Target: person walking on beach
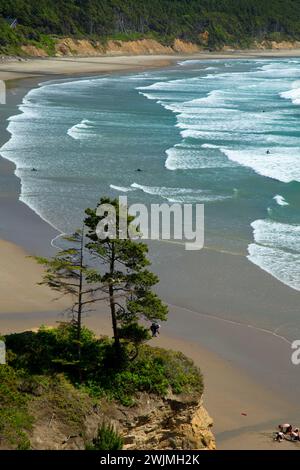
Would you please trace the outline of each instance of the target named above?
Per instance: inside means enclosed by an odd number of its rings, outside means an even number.
[[[160,325],[158,323],[154,322],[151,325],[150,329],[152,333],[152,337],[157,337],[158,333],[159,335]]]

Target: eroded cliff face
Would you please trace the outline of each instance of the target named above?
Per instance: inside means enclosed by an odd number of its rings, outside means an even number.
[[[202,51],[207,50],[208,38],[208,32],[201,34],[200,39],[202,46],[194,43],[176,39],[172,45],[168,46],[164,45],[153,39],[143,39],[132,41],[128,41],[108,40],[105,44],[98,41],[92,41],[85,39],[62,38],[57,40],[55,46],[55,56],[59,57],[64,56],[103,56],[108,55],[112,56],[131,55],[157,55],[194,54]],[[284,41],[278,42],[265,40],[260,42],[255,41],[251,50],[283,50],[300,49],[300,41]],[[44,57],[48,56],[46,51],[33,45],[25,45],[21,48],[26,55],[34,57]],[[237,49],[232,46],[225,46],[218,49],[224,52],[231,52]]]
[[[283,41],[279,42],[273,41],[263,41],[261,42],[255,42],[254,44],[256,49],[261,50],[269,50],[267,49],[276,50],[286,50],[299,49],[300,47],[300,41]]]
[[[124,437],[124,449],[132,450],[137,449],[149,450],[152,449],[183,449],[187,450],[198,449],[212,450],[216,448],[215,441],[212,431],[213,422],[204,407],[202,399],[198,394],[191,395],[187,394],[175,395],[170,393],[166,398],[159,398],[145,394],[141,394],[134,407],[130,408],[121,407],[109,410],[109,416]]]
[[[102,44],[99,42],[93,42],[86,40],[77,40],[69,38],[64,38],[56,43],[55,49],[57,56],[70,56],[83,55],[87,56],[108,55],[139,55],[164,54],[187,53],[194,53],[200,51],[200,47],[192,43],[183,41],[178,39],[175,40],[173,46],[166,46],[153,39],[144,39],[133,41],[123,41],[109,40],[106,44]]]
[[[111,402],[103,401],[97,406],[93,405],[90,399],[81,397],[77,393],[70,389],[70,401],[73,405],[73,411],[68,411],[66,407],[62,412],[57,406],[58,401],[44,400],[41,396],[32,404],[31,409],[35,422],[30,438],[32,449],[45,450],[83,450],[87,441],[91,442],[96,435],[98,428],[103,422],[112,423],[124,439],[124,450],[131,450],[138,449],[142,450],[155,449],[212,450],[216,448],[215,440],[212,430],[213,422],[203,405],[202,397],[198,394],[187,394],[175,395],[171,393],[164,398],[142,393],[138,395],[134,406],[127,407]]]
[[[22,46],[21,47],[22,51],[27,55],[31,57],[46,57],[48,56],[47,52],[43,49],[35,46],[33,45],[24,45]]]

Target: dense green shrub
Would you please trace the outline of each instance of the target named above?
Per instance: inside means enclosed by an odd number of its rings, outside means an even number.
[[[33,374],[41,374],[53,372],[66,372],[72,374],[78,364],[77,359],[77,350],[76,327],[71,323],[62,323],[56,328],[49,329],[42,327],[36,332],[29,331],[27,332],[8,335],[5,338],[7,350],[12,352],[13,356],[10,359],[10,363],[14,368],[26,370]],[[96,340],[94,334],[89,330],[83,327],[82,332],[82,354],[83,358],[82,367],[88,370],[96,366],[95,357],[99,358],[103,355],[101,352],[105,344],[104,340],[100,342]]]
[[[93,439],[92,443],[86,445],[86,450],[92,450],[113,451],[122,450],[123,446],[123,440],[121,436],[117,433],[112,425],[106,424],[104,422],[98,430],[97,437]]]
[[[144,345],[140,347],[138,356],[133,359],[128,348],[128,343],[122,343],[122,356],[117,355],[112,341],[107,338],[97,339],[92,332],[84,328],[82,334],[82,352],[81,367],[82,371],[80,387],[96,398],[103,396],[117,400],[126,405],[130,406],[134,401],[134,397],[137,392],[153,393],[164,397],[170,388],[175,393],[188,392],[196,390],[201,394],[203,390],[203,380],[201,374],[193,362],[180,353]],[[65,373],[75,385],[78,381],[77,370],[78,366],[75,330],[73,324],[61,324],[58,328],[50,329],[42,328],[37,332],[28,332],[6,336],[6,342],[9,364],[17,370],[22,370],[29,374],[46,374]]]

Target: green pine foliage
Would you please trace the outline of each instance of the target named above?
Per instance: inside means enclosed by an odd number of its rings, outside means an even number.
[[[93,450],[100,451],[98,450],[107,451],[113,451],[122,450],[123,446],[123,440],[121,436],[117,432],[112,425],[103,423],[99,429],[96,438],[94,438],[91,444],[86,444],[86,450]]]
[[[168,308],[153,291],[153,287],[159,282],[158,277],[146,268],[151,264],[148,258],[148,246],[144,243],[131,239],[129,233],[131,227],[136,235],[140,234],[139,229],[134,224],[134,218],[128,214],[127,208],[120,206],[118,200],[112,200],[102,197],[98,206],[113,208],[116,219],[114,225],[115,233],[107,232],[108,214],[106,210],[103,215],[99,217],[97,209],[87,209],[85,223],[87,230],[87,237],[89,241],[86,246],[94,258],[98,271],[94,271],[92,275],[87,277],[87,281],[91,284],[98,283],[102,293],[109,299],[111,317],[113,328],[113,335],[116,349],[121,355],[120,340],[128,340],[135,349],[134,355],[138,353],[139,346],[150,338],[148,330],[141,322],[142,320],[151,321],[167,321]],[[104,229],[104,238],[98,237],[97,230],[100,224]],[[122,233],[125,229],[121,221],[125,222],[127,233]]]
[[[144,37],[154,37],[165,43],[170,43],[176,37],[197,42],[201,41],[199,34],[205,31],[209,33],[208,48],[215,48],[227,44],[243,47],[251,44],[254,40],[271,39],[300,39],[300,0],[127,0],[0,0],[0,51],[5,52],[16,51],[21,43],[32,43],[45,48],[50,54],[53,49],[53,42],[46,36],[62,36],[87,37],[104,40],[108,38],[133,39]],[[13,31],[6,22],[7,18],[18,18],[19,26]]]

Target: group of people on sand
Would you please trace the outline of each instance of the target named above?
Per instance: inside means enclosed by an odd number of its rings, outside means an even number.
[[[285,423],[287,424],[280,424],[278,427],[278,431],[276,432],[275,439],[278,442],[282,442],[283,440],[296,441],[300,441],[300,433],[299,428],[295,427],[294,429],[292,425]]]

